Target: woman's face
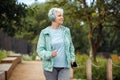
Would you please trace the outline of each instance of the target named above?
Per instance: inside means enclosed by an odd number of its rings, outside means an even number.
[[[64,18],[62,13],[58,12],[56,12],[55,17],[56,15],[55,22],[60,25],[63,24]]]

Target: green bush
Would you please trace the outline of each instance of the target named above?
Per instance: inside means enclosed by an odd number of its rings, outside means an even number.
[[[9,55],[11,53],[1,50],[0,51],[0,60],[1,60]]]
[[[106,59],[100,56],[97,56],[97,62],[92,61],[92,80],[107,80],[106,64]],[[86,62],[89,57],[86,55],[84,55],[76,54],[76,61],[78,64],[78,69],[77,67],[74,71],[74,78],[79,79],[86,79]],[[115,63],[113,60],[114,65],[113,63],[112,66],[112,75],[113,73],[112,77],[113,75],[113,80],[119,80],[120,78],[119,74],[120,76],[120,69],[119,65],[120,67],[120,62]]]
[[[95,65],[92,65],[92,79],[95,80],[107,80],[106,76],[107,78],[106,73],[106,59],[102,58],[104,57],[98,56],[97,57],[97,62],[93,62],[93,61],[91,62]]]
[[[118,63],[114,63],[113,68],[112,66],[113,76],[113,80],[120,80],[120,62]]]
[[[34,51],[32,55],[31,54],[32,60],[36,60],[37,53]]]
[[[27,61],[32,61],[36,60],[36,53],[34,53],[36,52],[32,53],[32,55],[28,55],[26,54],[22,55],[22,60]]]
[[[106,59],[105,59],[102,57],[98,56],[97,58],[97,62],[93,62],[92,60],[92,62],[95,66],[92,65],[92,79],[95,80],[106,80],[106,66],[105,68]],[[79,79],[86,79],[86,63],[89,58],[87,55],[83,54],[84,55],[76,54],[76,61],[78,64],[78,69],[77,67],[74,71],[74,78]]]
[[[88,58],[88,56],[84,54],[80,55],[81,54],[76,54],[76,61],[78,65],[78,69],[77,67],[74,71],[74,78],[78,79],[82,78],[80,79],[86,79],[86,62]]]
[[[32,61],[32,56],[25,54],[23,55],[22,56],[22,60],[25,61]]]

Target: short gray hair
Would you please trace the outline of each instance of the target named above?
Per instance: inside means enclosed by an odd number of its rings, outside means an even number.
[[[62,8],[51,8],[48,13],[48,16],[51,22],[52,21],[55,19],[55,13],[58,12],[62,13],[63,15],[63,11],[64,12]]]

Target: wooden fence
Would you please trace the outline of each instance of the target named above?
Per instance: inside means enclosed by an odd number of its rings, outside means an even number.
[[[32,45],[29,44],[26,40],[22,39],[13,38],[9,36],[2,31],[0,31],[0,49],[1,49],[9,51],[14,51],[15,53],[19,53],[30,54],[30,53],[32,50]]]
[[[107,76],[107,80],[113,80],[112,75],[112,60],[111,59],[107,59],[106,68],[107,66],[106,70],[107,74],[106,78]],[[86,70],[87,80],[92,80],[92,63],[90,59],[88,59],[86,63]]]

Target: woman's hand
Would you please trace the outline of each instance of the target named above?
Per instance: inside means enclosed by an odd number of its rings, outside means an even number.
[[[55,50],[53,51],[52,52],[52,57],[58,56],[57,55],[57,51]]]

